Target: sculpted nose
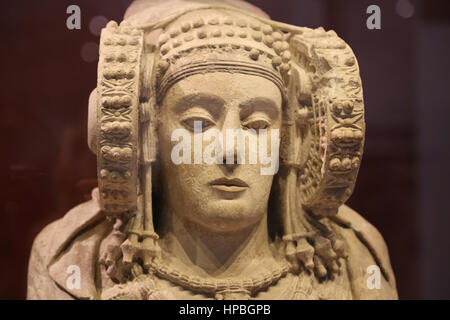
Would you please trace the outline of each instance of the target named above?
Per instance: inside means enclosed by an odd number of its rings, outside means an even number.
[[[223,165],[228,169],[226,170],[232,171],[239,165],[238,160],[238,154],[235,147],[234,150],[230,150],[232,149],[230,148],[223,153]]]
[[[241,162],[241,152],[237,146],[238,142],[237,134],[241,128],[240,119],[238,114],[230,110],[227,114],[221,131],[222,139],[223,161],[224,166],[230,171],[234,170]]]

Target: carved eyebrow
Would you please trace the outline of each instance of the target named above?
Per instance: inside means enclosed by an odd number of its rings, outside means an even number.
[[[223,105],[224,107],[225,101],[220,97],[212,94],[200,93],[193,93],[184,96],[177,101],[173,109],[176,113],[180,114],[191,108],[196,107],[200,107],[206,109],[213,117],[217,118],[223,110]]]
[[[242,120],[247,117],[251,114],[255,112],[263,112],[267,114],[271,119],[276,119],[281,111],[277,104],[272,99],[264,97],[256,97],[258,98],[253,98],[244,102],[239,105],[240,109],[240,116]]]

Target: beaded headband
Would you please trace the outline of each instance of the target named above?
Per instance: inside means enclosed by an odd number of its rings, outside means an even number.
[[[228,14],[215,11],[213,15],[207,20],[198,17],[199,13],[189,13],[172,23],[168,29],[160,35],[158,44],[161,59],[158,64],[157,75],[158,101],[160,100],[174,83],[190,75],[207,72],[235,72],[260,76],[274,82],[285,97],[291,56],[285,34],[274,31],[271,26],[250,18],[231,18]]]

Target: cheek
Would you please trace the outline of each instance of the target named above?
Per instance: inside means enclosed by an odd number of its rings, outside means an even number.
[[[165,175],[169,177],[167,183],[169,184],[170,192],[174,194],[178,200],[181,200],[181,203],[185,206],[189,204],[192,206],[198,199],[202,199],[205,195],[205,191],[202,187],[202,180],[201,173],[198,166],[186,165],[170,165],[166,167],[166,171]]]
[[[258,206],[265,203],[265,202],[269,197],[273,180],[273,175],[261,175],[260,172],[261,167],[258,164],[253,166],[246,166],[242,168],[241,176],[246,178],[243,179],[248,182],[251,188],[249,189],[250,193],[249,195],[254,205]]]
[[[172,134],[176,129],[180,129],[179,122],[175,119],[171,119],[163,115],[158,131],[158,137],[159,141],[158,146],[159,157],[165,181],[169,187],[171,193],[176,193],[178,197],[182,197],[187,199],[198,193],[201,194],[200,186],[202,185],[207,169],[205,165],[183,164],[175,164],[172,160],[172,151],[179,141],[171,141]]]

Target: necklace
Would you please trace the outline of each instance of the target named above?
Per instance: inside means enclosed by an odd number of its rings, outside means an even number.
[[[230,278],[217,280],[203,277],[192,276],[185,273],[181,272],[170,266],[164,265],[160,261],[155,259],[150,263],[149,268],[152,272],[158,276],[192,291],[204,293],[212,295],[218,300],[249,299],[259,291],[267,288],[276,282],[287,274],[289,270],[289,266],[287,262],[283,262],[272,270],[260,274],[246,279]]]

